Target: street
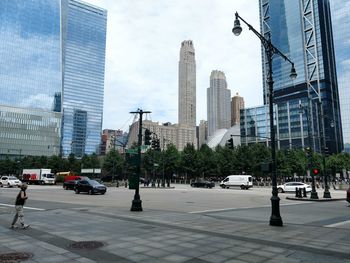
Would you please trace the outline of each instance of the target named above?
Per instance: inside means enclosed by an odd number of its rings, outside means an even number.
[[[217,186],[211,189],[201,188],[193,188],[188,185],[176,184],[171,189],[163,188],[140,187],[140,194],[144,211],[151,210],[192,213],[207,214],[239,220],[255,220],[268,222],[270,214],[270,206],[271,188],[265,187],[255,187],[248,190],[242,190],[238,188],[223,189]],[[83,207],[92,206],[108,207],[113,210],[118,211],[129,211],[133,197],[135,191],[122,187],[109,187],[105,195],[88,195],[84,193],[76,194],[71,190],[64,190],[61,185],[52,186],[30,185],[28,190],[29,199],[25,206],[35,209],[58,209]],[[317,202],[286,200],[287,196],[293,197],[294,193],[283,193],[278,195],[281,198],[280,205],[281,214],[284,224],[307,224],[321,226],[325,226],[337,223],[338,227],[350,229],[350,217],[348,204],[346,201],[324,202]],[[13,205],[13,200],[18,192],[18,188],[1,188],[0,195],[2,204]],[[331,190],[331,196],[334,198],[345,198],[345,191],[335,190]],[[323,193],[323,189],[318,189],[318,196],[322,197]],[[0,205],[1,210],[6,206]]]

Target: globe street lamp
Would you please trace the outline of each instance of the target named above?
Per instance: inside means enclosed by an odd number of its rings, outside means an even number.
[[[236,12],[235,15],[234,27],[233,27],[232,31],[234,35],[239,36],[242,31],[240,24],[240,20],[244,22],[253,33],[259,38],[261,42],[264,47],[265,53],[268,63],[268,67],[267,82],[269,89],[269,107],[270,129],[271,151],[271,155],[272,161],[271,165],[272,177],[272,195],[271,199],[272,211],[270,219],[270,226],[282,226],[283,224],[282,219],[280,215],[279,204],[280,199],[278,196],[277,184],[276,161],[276,155],[275,132],[274,126],[273,97],[273,83],[272,58],[275,54],[281,57],[286,61],[287,61],[292,65],[290,75],[291,79],[294,79],[298,76],[294,67],[294,63],[289,59],[271,43],[271,38],[267,39],[262,35],[258,32],[249,24]]]

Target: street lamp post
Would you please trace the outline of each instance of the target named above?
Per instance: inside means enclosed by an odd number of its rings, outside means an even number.
[[[270,120],[271,154],[272,162],[271,166],[272,174],[272,195],[271,199],[272,211],[270,219],[270,226],[283,226],[282,219],[280,215],[279,204],[280,199],[278,196],[277,183],[276,160],[276,151],[275,136],[274,123],[273,100],[273,77],[272,62],[272,58],[274,54],[278,55],[284,59],[284,60],[289,62],[292,66],[290,76],[294,80],[297,76],[296,71],[294,67],[294,63],[289,59],[280,51],[272,44],[270,39],[271,38],[267,39],[258,32],[249,24],[236,12],[235,17],[234,26],[232,30],[233,34],[237,36],[243,31],[240,25],[240,20],[244,22],[253,33],[259,38],[261,42],[264,47],[268,63],[268,69],[267,82],[269,89],[269,114]]]
[[[129,113],[135,114],[139,114],[139,123],[138,142],[138,152],[137,173],[137,180],[135,192],[134,197],[130,211],[142,211],[142,202],[140,198],[139,189],[139,185],[141,169],[141,155],[142,135],[142,117],[144,113],[152,113],[149,111],[144,111],[140,109],[137,109],[139,110],[135,112],[131,112]]]

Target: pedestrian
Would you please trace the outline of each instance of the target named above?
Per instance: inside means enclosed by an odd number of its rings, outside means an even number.
[[[26,229],[30,226],[25,224],[24,223],[24,218],[23,207],[25,203],[28,198],[28,196],[26,192],[27,188],[27,184],[23,183],[21,186],[20,192],[18,194],[16,198],[15,205],[16,213],[13,219],[11,226],[12,229],[18,228],[18,226],[16,226],[17,221],[19,221],[20,224],[22,229]]]

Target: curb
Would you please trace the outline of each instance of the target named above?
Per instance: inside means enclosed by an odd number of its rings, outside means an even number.
[[[347,199],[345,198],[324,198],[318,199],[304,198],[288,197],[285,198],[289,200],[302,201],[308,201],[321,202],[338,201],[344,201]]]

